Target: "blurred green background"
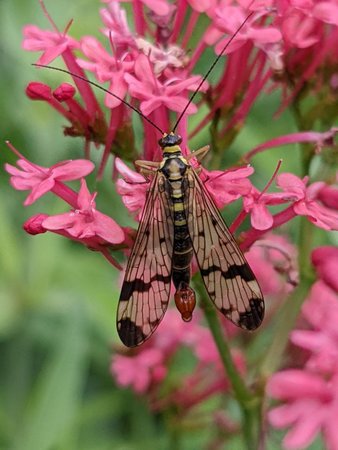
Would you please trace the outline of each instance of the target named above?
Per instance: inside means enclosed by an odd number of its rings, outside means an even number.
[[[117,450],[179,448],[172,443],[165,419],[150,414],[144,401],[129,391],[117,388],[109,372],[113,345],[118,343],[115,328],[115,312],[119,289],[116,271],[99,255],[56,235],[46,234],[33,237],[27,235],[21,228],[23,221],[37,212],[54,213],[64,211],[64,205],[50,193],[28,208],[22,206],[26,193],[12,190],[2,166],[6,162],[14,163],[15,158],[3,143],[8,138],[26,157],[39,164],[48,166],[64,159],[82,157],[83,143],[81,139],[64,138],[62,131],[65,121],[46,105],[30,101],[24,94],[25,85],[31,81],[67,81],[62,75],[35,69],[29,64],[37,60],[38,54],[24,52],[21,48],[22,27],[26,24],[35,24],[43,28],[50,28],[37,0],[3,0],[0,4],[0,44],[1,56],[0,113],[1,183],[0,200],[0,449],[21,450]],[[293,123],[287,111],[277,122],[271,122],[271,114],[275,110],[276,96],[263,96],[235,144],[243,152],[271,137],[293,131]],[[72,17],[71,34],[75,37],[91,34],[99,37],[100,21],[98,11],[102,5],[97,0],[47,1],[46,5],[52,17],[62,30]],[[263,186],[268,180],[279,157],[286,156],[283,170],[290,168],[297,172],[297,159],[295,150],[274,151],[268,158],[257,158],[256,165],[257,177]],[[116,216],[116,204],[119,200],[113,192],[113,185],[106,181],[100,188],[105,213]],[[201,433],[198,428],[187,433],[182,442],[182,449],[204,448],[203,443],[208,436],[208,431]],[[120,220],[123,225],[132,224],[123,207]],[[194,138],[193,149],[208,143],[206,135],[200,145]],[[279,448],[279,438],[269,448]],[[241,449],[240,444],[234,442],[231,449]],[[204,72],[205,64],[204,59],[200,65]]]

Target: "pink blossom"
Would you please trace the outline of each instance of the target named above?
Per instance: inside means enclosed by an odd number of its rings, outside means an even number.
[[[278,296],[293,288],[298,279],[298,273],[295,260],[296,258],[296,252],[294,246],[290,243],[286,237],[268,233],[264,238],[259,240],[246,252],[245,256],[257,279],[265,295],[273,295]]]
[[[159,383],[164,379],[167,373],[167,369],[164,364],[164,356],[162,350],[152,347],[154,348],[147,348],[133,357],[131,357],[120,355],[115,355],[112,362],[111,371],[119,385],[125,387],[130,386],[138,393],[145,393],[153,383]]]
[[[23,28],[24,39],[22,44],[24,49],[28,51],[42,51],[43,53],[37,62],[39,64],[43,64],[47,65],[57,57],[63,54],[68,49],[80,48],[78,42],[72,38],[56,31],[43,30],[33,25],[28,25]]]
[[[18,168],[9,164],[5,164],[5,169],[11,176],[10,182],[14,189],[21,190],[30,190],[31,192],[26,199],[24,203],[25,206],[32,204],[39,198],[48,192],[54,189],[57,182],[75,180],[85,176],[92,172],[95,166],[92,162],[85,160],[63,161],[48,168],[37,165],[30,162],[25,159],[18,159],[17,164]]]
[[[173,77],[168,79],[163,83],[156,79],[148,58],[142,54],[137,59],[135,63],[135,76],[128,73],[125,74],[125,80],[127,81],[131,95],[141,100],[140,108],[143,114],[148,115],[161,106],[165,106],[171,111],[181,112],[187,104],[187,98],[183,93],[188,89],[194,90],[200,80],[200,76],[194,76],[181,80]],[[193,114],[196,110],[196,105],[191,104],[186,112],[188,114]]]
[[[182,344],[190,345],[195,342],[202,329],[198,323],[196,316],[192,321],[188,323],[183,322],[177,311],[173,309],[168,309],[164,318],[159,327],[158,331],[145,346],[137,350],[135,354],[130,356],[118,355],[114,355],[111,370],[117,381],[122,386],[130,386],[137,392],[144,392],[162,381],[166,375],[168,360],[178,348]]]
[[[251,189],[251,183],[247,178],[254,173],[253,167],[248,166],[236,169],[221,171],[213,170],[215,171],[202,170],[201,177],[205,182],[205,187],[212,196],[218,208],[221,209],[226,205],[234,201],[244,195],[249,193]]]
[[[108,3],[108,9],[104,8],[100,10],[100,13],[102,21],[107,28],[104,30],[104,34],[111,39],[111,40],[117,48],[117,53],[120,54],[120,51],[125,51],[128,47],[134,45],[134,37],[131,32],[129,28],[125,10],[121,8],[118,2],[110,1],[104,1],[104,3]]]
[[[89,60],[77,59],[77,62],[81,68],[94,72],[98,80],[102,83],[108,81],[110,82],[109,90],[118,97],[123,99],[126,95],[127,91],[127,84],[124,79],[124,74],[133,70],[134,62],[130,57],[130,55],[126,54],[119,59],[107,52],[107,51],[98,40],[90,36],[88,36],[81,39],[80,44],[82,52]],[[122,101],[111,95],[107,94],[105,98],[106,106],[109,108],[114,108],[122,103],[120,102]]]
[[[326,230],[338,230],[338,214],[334,211],[320,204],[317,200],[318,194],[325,184],[324,182],[317,182],[312,184],[306,188],[307,178],[302,180],[298,177],[290,173],[285,173],[278,176],[276,184],[282,189],[289,199],[293,201],[293,208],[296,214],[305,216],[317,226]]]
[[[138,221],[145,203],[146,198],[146,194],[150,183],[140,174],[132,170],[120,159],[116,157],[115,162],[115,166],[117,170],[124,179],[117,179],[116,186],[118,194],[121,195],[123,203],[130,212],[136,215]]]
[[[78,195],[77,202],[78,209],[73,210],[67,213],[51,216],[45,219],[42,223],[43,227],[50,231],[61,230],[65,230],[69,235],[79,239],[88,239],[96,236],[111,244],[115,244],[123,242],[124,238],[124,234],[122,229],[114,220],[107,216],[96,210],[95,198],[97,194],[90,194],[84,179],[81,179],[81,187]]]
[[[182,321],[181,317],[177,310],[169,308],[163,320],[159,326],[159,328],[152,341],[154,345],[167,355],[171,355],[175,351],[182,345],[189,346],[194,346],[201,333],[202,328],[199,323],[201,318],[197,310],[194,314],[192,321],[188,322],[189,323]]]
[[[212,14],[213,24],[210,30],[206,33],[205,38],[206,42],[210,45],[218,41],[215,48],[216,53],[219,54],[225,46],[229,40],[244,22],[248,14],[244,9],[234,6],[230,6],[225,2],[221,2],[221,5],[210,11]],[[256,18],[253,18],[247,22],[227,49],[226,53],[228,54],[237,50],[247,42],[251,41],[258,47],[264,46],[278,42],[283,38],[280,32],[276,27],[270,26],[264,27],[254,26],[253,23]],[[231,36],[229,38],[224,38],[225,33]]]
[[[338,447],[338,435],[336,421],[338,410],[338,376],[336,375],[326,380],[317,374],[299,370],[287,370],[274,374],[270,379],[267,386],[267,391],[269,395],[285,402],[282,406],[275,407],[269,412],[268,417],[270,422],[274,427],[279,428],[291,427],[286,436],[283,442],[284,448],[292,450],[307,448],[315,438],[318,433],[322,432],[328,450],[336,450]]]
[[[311,46],[318,42],[321,38],[320,29],[318,26],[318,21],[311,17],[308,17],[301,12],[293,11],[289,16],[284,18],[282,25],[282,30],[284,38],[288,44],[300,48],[306,48]]]
[[[271,213],[268,209],[266,205],[275,205],[280,204],[285,202],[285,195],[278,193],[270,193],[260,192],[252,185],[250,192],[243,196],[243,203],[244,211],[251,214],[251,223],[252,227],[258,230],[267,230],[271,228],[273,224],[273,217]]]
[[[338,333],[337,329],[338,313],[338,295],[320,280],[315,283],[312,288],[309,297],[302,307],[302,314],[311,327],[311,330],[296,330],[292,332],[291,337],[292,342],[298,346],[310,352],[306,365],[309,369],[325,375],[334,373],[338,373]]]
[[[333,290],[338,293],[338,280],[337,276],[338,262],[338,249],[335,247],[323,246],[325,247],[319,247],[313,250],[311,257],[313,263],[315,267],[320,278]]]

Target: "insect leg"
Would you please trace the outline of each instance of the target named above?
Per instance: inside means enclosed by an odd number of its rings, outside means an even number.
[[[154,174],[159,167],[160,163],[151,161],[137,160],[136,162],[135,160],[135,165],[140,168],[140,173],[146,177],[148,175],[154,175]]]
[[[195,151],[186,157],[187,161],[191,160],[190,159],[195,157],[199,162],[204,158],[208,151],[209,151],[210,147],[211,146],[207,145]]]

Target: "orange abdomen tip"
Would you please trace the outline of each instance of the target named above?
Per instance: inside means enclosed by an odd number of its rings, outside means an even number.
[[[179,289],[174,296],[176,306],[180,313],[183,321],[187,322],[191,321],[193,312],[196,305],[196,301],[195,292],[188,285],[187,287]]]

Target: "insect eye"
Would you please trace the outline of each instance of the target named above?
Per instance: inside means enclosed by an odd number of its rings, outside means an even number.
[[[171,133],[163,136],[158,142],[161,148],[170,147],[178,145],[180,145],[182,141],[182,137],[173,133]]]

